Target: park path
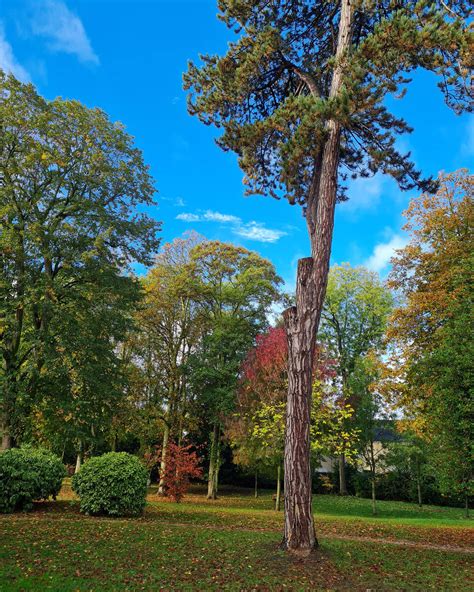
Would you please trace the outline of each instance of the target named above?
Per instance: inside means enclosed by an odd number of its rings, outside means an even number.
[[[453,545],[444,545],[397,539],[378,537],[374,537],[323,533],[318,535],[319,540],[335,540],[359,542],[374,543],[406,547],[422,550],[429,550],[474,555],[474,547],[461,547]],[[239,530],[245,532],[275,532],[275,529],[260,527],[262,528],[253,528],[238,526],[211,525],[181,522],[167,522],[166,525],[188,528],[190,527],[214,530],[229,531]]]

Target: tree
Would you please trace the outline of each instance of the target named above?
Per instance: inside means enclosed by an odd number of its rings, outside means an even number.
[[[389,290],[381,282],[378,274],[362,267],[352,268],[348,264],[340,266],[336,265],[330,269],[321,323],[320,338],[327,346],[337,360],[341,402],[347,403],[356,411],[353,420],[357,418],[358,401],[356,393],[348,393],[348,384],[359,359],[370,351],[381,347],[389,315],[393,305],[393,298]],[[339,481],[341,494],[347,494],[344,453],[339,456]]]
[[[163,450],[157,447],[154,453],[149,453],[145,455],[145,462],[150,470],[159,463],[160,467],[160,483],[163,483],[163,493],[167,496],[172,498],[176,502],[180,502],[188,490],[190,483],[190,479],[202,477],[201,459],[192,445],[178,445],[171,441],[167,441],[166,446],[165,462],[163,465]]]
[[[311,508],[310,421],[312,370],[317,331],[325,294],[333,230],[335,202],[345,196],[341,182],[349,177],[368,176],[380,171],[394,177],[403,190],[414,187],[433,188],[433,183],[421,179],[408,155],[401,154],[395,144],[395,137],[411,130],[406,122],[390,113],[384,101],[388,94],[399,94],[409,81],[406,74],[420,67],[439,74],[446,102],[459,112],[469,107],[468,83],[471,33],[466,19],[469,12],[469,3],[459,0],[448,6],[441,0],[363,2],[359,0],[342,0],[336,3],[313,0],[219,0],[220,17],[237,35],[223,57],[204,55],[201,68],[190,62],[183,86],[190,91],[189,111],[206,123],[222,127],[225,133],[217,140],[220,147],[237,153],[249,192],[270,195],[302,206],[311,244],[311,256],[298,262],[296,304],[284,314],[289,346],[289,369],[285,467],[285,515],[284,548],[299,553],[308,553],[317,545]]]
[[[272,304],[279,299],[278,287],[281,281],[272,264],[255,253],[240,247],[216,241],[207,241],[196,246],[192,251],[191,257],[197,280],[197,298],[205,319],[206,331],[189,363],[194,391],[198,397],[202,416],[211,429],[208,480],[208,499],[216,499],[220,461],[220,449],[223,419],[233,411],[241,364],[256,336],[267,324],[267,315]]]
[[[19,437],[18,410],[23,414],[37,398],[39,382],[43,372],[54,366],[62,315],[73,316],[76,302],[82,300],[85,285],[92,300],[95,294],[109,293],[112,299],[117,292],[139,289],[132,277],[124,277],[132,261],[149,264],[151,254],[158,246],[156,233],[160,225],[143,214],[136,214],[136,206],[153,204],[154,186],[141,154],[121,124],[112,123],[100,109],[88,109],[76,101],[55,100],[47,101],[39,96],[32,85],[25,85],[0,72],[0,214],[1,226],[0,327],[2,364],[0,374],[2,447],[12,446],[12,437]]]
[[[167,445],[170,438],[180,444],[185,429],[189,429],[188,421],[189,393],[186,369],[190,355],[203,335],[203,314],[198,302],[196,269],[191,259],[192,250],[204,239],[195,234],[191,234],[186,237],[176,239],[166,244],[156,258],[155,264],[143,281],[145,296],[143,304],[137,315],[137,319],[140,329],[139,334],[134,336],[136,357],[145,379],[143,383],[143,403],[148,407],[154,407],[163,424],[161,476],[158,493],[163,494],[163,480],[166,470]]]
[[[391,284],[403,294],[405,301],[394,313],[389,333],[399,346],[401,363],[399,369],[409,386],[402,391],[398,403],[416,418],[421,418],[420,429],[431,444],[439,482],[443,492],[463,498],[468,514],[470,497],[473,493],[474,466],[472,428],[474,416],[472,373],[472,361],[474,354],[472,335],[472,309],[473,305],[472,266],[474,214],[473,197],[474,177],[464,170],[440,177],[440,190],[434,196],[424,195],[412,200],[406,214],[408,221],[406,228],[411,234],[410,243],[398,253],[393,262]]]
[[[385,430],[390,424],[390,418],[384,405],[384,401],[379,389],[380,373],[380,360],[376,357],[375,352],[370,352],[364,357],[359,359],[348,382],[348,391],[358,399],[359,453],[364,462],[365,466],[369,468],[372,498],[372,514],[377,515],[376,498],[376,487],[378,471],[384,466],[388,448],[384,444],[386,439]]]

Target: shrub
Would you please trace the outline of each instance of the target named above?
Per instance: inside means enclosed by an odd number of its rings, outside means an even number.
[[[114,516],[140,515],[146,504],[147,481],[148,475],[146,470],[137,457],[124,452],[111,452],[98,457],[94,457],[87,461],[72,479],[72,489],[80,497],[80,508],[83,513],[96,515],[103,514]]]
[[[0,454],[0,512],[5,513],[31,509],[34,501],[45,500],[51,497],[55,498],[61,487],[63,479],[66,475],[66,470],[59,458],[49,451],[44,449],[35,449],[30,447],[7,450]]]

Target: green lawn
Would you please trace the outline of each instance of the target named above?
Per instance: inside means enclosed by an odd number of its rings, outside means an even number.
[[[470,522],[462,519],[462,510],[432,507],[419,510],[415,505],[390,502],[380,503],[378,518],[371,518],[369,500],[331,496],[315,496],[315,504],[320,550],[307,560],[291,558],[278,549],[283,515],[272,510],[271,494],[267,493],[256,500],[245,490],[224,492],[217,502],[208,502],[198,490],[179,504],[158,500],[152,490],[144,517],[137,519],[116,519],[83,517],[78,512],[77,505],[66,485],[59,501],[38,505],[32,513],[0,516],[0,588],[1,592],[27,590],[83,591],[142,590],[164,591],[181,590],[351,590],[464,591],[473,590],[474,582],[470,577],[474,554],[467,553],[474,545],[474,531]],[[426,548],[422,546],[445,546],[449,549]],[[412,546],[401,546],[401,542],[410,542]]]

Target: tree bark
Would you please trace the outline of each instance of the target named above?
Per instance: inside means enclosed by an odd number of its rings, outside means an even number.
[[[82,442],[80,442],[79,445],[79,449],[77,453],[75,471],[75,473],[78,473],[80,469],[82,464],[83,458]]]
[[[164,488],[165,488],[166,459],[168,451],[168,446],[170,430],[168,422],[164,421],[164,428],[162,444],[162,448],[160,466],[160,476],[158,488],[158,495],[163,496],[165,492]]]
[[[254,496],[256,500],[258,497],[258,470],[255,470],[254,488]]]
[[[346,479],[345,460],[345,456],[346,455],[342,454],[339,457],[339,478],[340,492],[339,490],[340,495],[348,495]]]
[[[467,520],[470,516],[469,505],[469,496],[467,493],[465,496],[465,517]]]
[[[1,428],[2,435],[1,450],[7,450],[11,448],[12,448],[13,441],[12,443],[12,437],[10,433],[10,430],[8,420],[4,417],[2,421],[2,425]]]
[[[278,464],[277,471],[277,489],[275,503],[275,509],[280,512],[281,506],[281,466],[282,465]]]
[[[377,515],[376,500],[376,495],[375,480],[375,476],[373,473],[371,481],[372,497],[372,511],[373,515]]]
[[[296,289],[296,306],[285,311],[284,318],[288,344],[288,394],[287,401],[284,470],[285,510],[284,535],[282,546],[290,552],[300,555],[308,555],[317,545],[312,512],[312,502],[310,456],[310,418],[313,365],[317,332],[326,289],[332,240],[337,189],[337,177],[340,153],[341,125],[335,119],[327,122],[327,136],[321,153],[315,160],[315,170],[306,203],[305,215],[311,242],[311,257],[298,261]],[[350,0],[342,0],[336,55],[336,63],[331,82],[330,98],[336,97],[341,89],[343,78],[343,57],[350,46],[353,9]]]
[[[211,434],[211,444],[209,464],[208,481],[208,486],[207,499],[217,499],[217,487],[218,459],[218,448],[219,430],[219,426],[217,422],[214,425],[213,430]]]
[[[417,480],[417,487],[418,501],[418,505],[421,509],[422,505],[422,496],[421,485],[421,481],[419,477]]]

